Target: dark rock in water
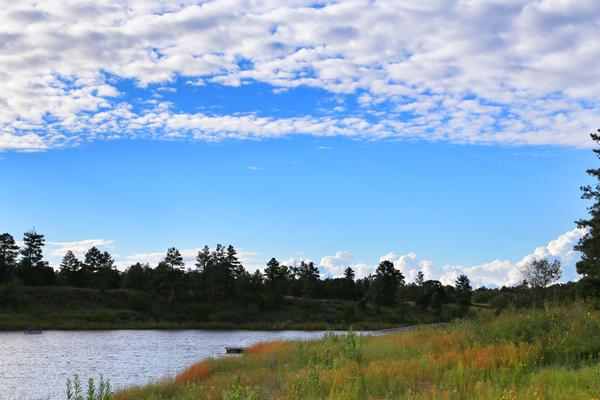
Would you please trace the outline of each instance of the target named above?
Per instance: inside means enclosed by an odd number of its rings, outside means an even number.
[[[247,350],[247,348],[241,347],[226,347],[225,349],[227,354],[241,354],[246,352]]]
[[[42,330],[40,329],[30,328],[23,333],[28,334],[42,334]]]

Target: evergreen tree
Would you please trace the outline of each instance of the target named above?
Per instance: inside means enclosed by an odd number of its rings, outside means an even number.
[[[275,258],[271,258],[267,264],[264,275],[265,277],[265,284],[268,288],[265,300],[265,305],[269,308],[278,308],[283,302],[286,276],[279,262]]]
[[[456,296],[456,300],[459,310],[463,314],[468,311],[468,307],[471,305],[472,289],[469,278],[463,274],[457,278],[455,282]]]
[[[163,262],[172,269],[179,269],[183,267],[184,267],[183,257],[181,255],[179,251],[179,250],[174,247],[170,247],[167,251],[165,258]]]
[[[230,263],[228,259],[225,247],[218,243],[215,248],[211,253],[206,245],[198,254],[196,261],[196,267],[200,273],[201,291],[203,291],[212,298],[216,298],[234,295],[234,274]]]
[[[354,270],[350,267],[347,267],[344,272],[344,279],[346,279],[348,281],[354,282],[355,276]]]
[[[128,267],[126,271],[123,274],[121,283],[123,288],[127,289],[140,290],[145,290],[149,288],[152,277],[152,270],[148,264],[137,263]]]
[[[347,267],[344,272],[344,276],[343,291],[342,297],[346,299],[355,299],[356,295],[356,291],[355,274],[354,270],[350,267]]]
[[[577,272],[582,275],[581,284],[587,294],[600,298],[600,168],[596,168],[585,171],[597,181],[594,185],[587,185],[582,187],[582,199],[593,201],[592,205],[588,207],[589,218],[576,221],[579,228],[587,229],[587,233],[580,239],[579,243],[575,246],[575,250],[582,253],[581,259],[576,265]],[[597,134],[591,133],[591,139],[600,145],[600,128]],[[600,158],[600,149],[597,148],[592,151]]]
[[[265,268],[265,283],[272,288],[283,281],[284,279],[281,268],[280,267],[280,263],[275,258],[271,258],[267,264],[267,268]]]
[[[81,274],[82,286],[100,289],[111,289],[119,287],[119,273],[114,265],[114,261],[109,253],[105,251],[103,252],[96,247],[92,247],[86,252],[84,264],[81,267]]]
[[[24,246],[20,250],[21,257],[21,261],[22,265],[26,265],[32,267],[34,267],[42,263],[43,255],[43,248],[45,244],[45,240],[44,235],[38,233],[34,230],[30,230],[24,234],[23,241]]]
[[[302,293],[304,297],[318,297],[319,286],[320,276],[318,269],[312,261],[308,262],[302,261],[299,268],[298,273],[299,280],[302,285]]]
[[[53,269],[49,266],[47,262],[43,261],[43,249],[45,242],[44,235],[38,233],[32,229],[24,234],[23,241],[23,246],[20,250],[21,259],[19,263],[17,273],[20,279],[27,285],[49,285],[54,284],[56,276]]]
[[[246,272],[243,266],[239,260],[237,254],[237,252],[233,246],[229,245],[226,250],[225,260],[234,278],[238,278],[246,274]]]
[[[8,233],[0,234],[0,284],[8,281],[17,263],[17,259],[19,248],[16,244],[13,236]]]
[[[205,245],[198,253],[195,265],[198,271],[199,272],[203,272],[211,262],[211,256],[210,249],[209,247]]]
[[[423,286],[423,284],[425,281],[424,277],[424,273],[422,271],[418,271],[415,280],[415,285],[419,286]]]
[[[396,299],[395,297],[399,286],[404,284],[404,277],[400,271],[394,267],[393,263],[387,260],[384,260],[379,264],[375,274],[373,286],[375,302],[379,305],[393,305]]]
[[[64,284],[68,286],[80,286],[80,276],[81,263],[70,249],[64,256],[60,265],[59,278],[62,282]]]
[[[107,251],[101,252],[100,263],[96,272],[96,287],[102,290],[109,289],[117,289],[120,285],[120,275],[118,270],[117,270],[111,255]]]

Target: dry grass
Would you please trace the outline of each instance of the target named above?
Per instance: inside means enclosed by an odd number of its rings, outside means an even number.
[[[278,341],[273,341],[269,342],[258,343],[253,345],[248,348],[248,353],[254,354],[269,353],[279,352],[283,350],[289,350],[293,346],[290,342]]]
[[[211,361],[203,361],[198,363],[194,364],[179,374],[174,380],[176,384],[182,384],[187,383],[191,381],[203,380],[210,376],[214,371],[213,365]]]

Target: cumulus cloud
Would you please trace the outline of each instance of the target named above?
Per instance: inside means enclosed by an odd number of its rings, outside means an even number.
[[[416,254],[411,252],[411,253],[404,255],[399,255],[394,252],[391,252],[379,258],[379,262],[386,260],[391,261],[398,270],[400,270],[405,278],[406,282],[412,282],[415,280],[416,276],[419,271],[423,272],[425,279],[435,279],[436,273],[433,268],[433,262],[425,259],[418,259]]]
[[[453,285],[459,275],[466,274],[474,287],[484,286],[493,287],[509,286],[517,284],[523,280],[519,270],[523,265],[535,259],[546,257],[551,261],[558,260],[562,263],[563,273],[561,281],[565,282],[579,279],[575,269],[575,264],[579,259],[580,255],[574,249],[580,238],[585,234],[585,230],[576,228],[561,235],[544,246],[540,246],[517,262],[497,259],[481,264],[468,266],[447,264],[440,267],[436,266],[431,260],[420,258],[414,253],[402,254],[391,252],[380,257],[378,261],[390,260],[403,275],[406,282],[414,282],[416,276],[419,271],[423,272],[425,279],[439,280],[446,285]],[[346,251],[338,251],[335,255],[322,257],[320,264],[320,269],[323,277],[342,277],[345,267],[352,267],[355,271],[357,277],[362,278],[375,272],[376,266],[354,262],[352,254]]]
[[[197,2],[84,0],[76,2],[50,1],[5,2],[0,13],[0,151],[40,150],[76,145],[84,141],[142,137],[157,138],[183,138],[191,140],[256,139],[300,134],[347,136],[372,139],[414,139],[468,143],[545,144],[572,146],[591,146],[586,133],[600,124],[600,69],[594,68],[600,48],[600,3],[594,0],[432,1],[325,1],[320,8],[305,0],[256,2],[242,0]],[[279,92],[299,87],[319,88],[334,96],[355,96],[360,107],[351,117],[337,104],[334,115],[281,118],[259,115],[211,115],[181,112],[171,103],[132,104],[132,96],[118,85],[125,79],[155,95],[175,89],[169,85],[180,77],[194,85],[210,84],[236,86],[265,82]]]
[[[326,256],[321,259],[320,264],[320,270],[322,275],[335,278],[343,276],[345,269],[353,266],[352,261],[352,256],[350,252],[344,251],[337,251],[334,256]]]
[[[548,258],[550,261],[557,260],[561,262],[563,270],[563,274],[562,281],[576,280],[580,277],[576,274],[575,264],[579,259],[579,255],[574,249],[580,238],[584,236],[586,230],[577,228],[559,236],[557,239],[550,241],[547,245],[536,248],[532,253],[525,256],[519,261],[515,263],[507,260],[494,260],[484,264],[466,267],[448,265],[444,266],[441,272],[440,279],[444,284],[451,284],[455,280],[457,276],[463,273],[467,274],[473,283],[477,286],[507,286],[519,283],[523,278],[519,271],[521,267],[535,259]]]

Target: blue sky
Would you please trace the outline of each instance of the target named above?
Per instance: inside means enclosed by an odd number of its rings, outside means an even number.
[[[168,246],[179,246],[189,263],[199,246],[230,242],[240,249],[245,264],[252,269],[274,256],[291,264],[305,258],[316,261],[325,276],[338,276],[345,266],[354,266],[360,275],[368,274],[381,259],[389,259],[411,280],[419,269],[429,277],[449,283],[460,273],[468,273],[476,285],[500,285],[518,282],[518,267],[535,256],[561,259],[567,279],[574,279],[577,254],[571,249],[584,232],[575,229],[574,220],[586,216],[585,203],[579,199],[579,187],[589,181],[584,170],[595,165],[588,134],[600,126],[600,71],[590,68],[600,51],[600,5],[594,1],[444,1],[394,2],[390,1],[304,2],[187,1],[174,3],[131,0],[127,2],[82,1],[76,5],[57,1],[11,4],[0,17],[0,179],[5,189],[0,195],[0,229],[18,236],[33,226],[47,235],[49,260],[55,265],[69,248],[81,256],[93,244],[111,251],[121,268],[135,261],[157,262]]]

